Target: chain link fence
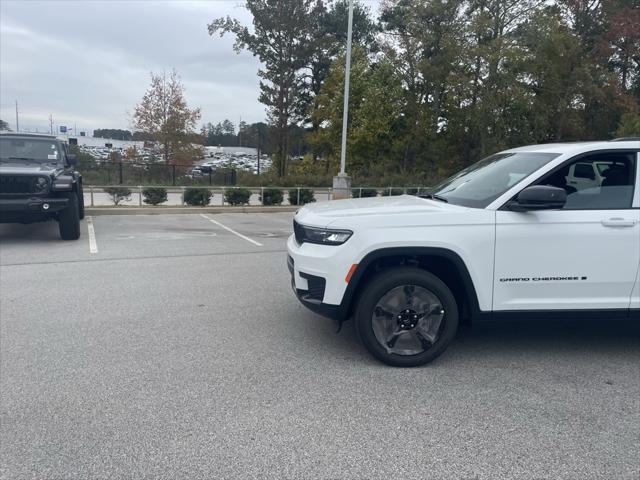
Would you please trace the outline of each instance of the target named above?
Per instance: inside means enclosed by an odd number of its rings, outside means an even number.
[[[159,163],[122,162],[103,162],[88,166],[81,165],[79,168],[85,185],[107,185],[111,186],[120,185],[126,186],[149,185],[194,186],[235,185],[236,180],[236,170],[231,168],[204,168],[201,173],[192,173],[196,165],[171,165]]]

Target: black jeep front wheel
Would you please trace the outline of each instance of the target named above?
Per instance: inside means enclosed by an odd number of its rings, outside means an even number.
[[[458,324],[458,308],[454,297],[447,285],[434,275],[421,269],[412,267],[401,267],[381,272],[368,283],[359,299],[356,307],[355,322],[358,335],[365,348],[377,359],[391,366],[406,367],[414,367],[428,363],[443,353],[455,336]]]
[[[68,200],[67,208],[59,212],[58,222],[60,235],[63,240],[77,240],[80,236],[80,224],[79,201],[78,197],[75,193],[71,193],[67,196]]]

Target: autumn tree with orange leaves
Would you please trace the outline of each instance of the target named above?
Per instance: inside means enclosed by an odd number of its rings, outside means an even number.
[[[164,160],[168,163],[176,163],[176,159],[184,152],[192,150],[191,143],[203,143],[195,131],[196,123],[201,117],[200,108],[190,109],[186,103],[184,87],[176,71],[172,70],[168,76],[165,71],[161,74],[151,73],[151,85],[144,95],[141,102],[137,105],[133,116],[135,128],[150,135],[155,140],[162,144]]]

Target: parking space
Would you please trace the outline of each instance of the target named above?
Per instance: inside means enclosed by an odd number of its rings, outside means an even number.
[[[0,265],[40,263],[63,261],[86,260],[90,259],[86,222],[81,225],[81,238],[76,241],[67,242],[60,239],[57,222],[47,222],[24,225],[20,224],[0,224]]]
[[[0,264],[46,263],[83,260],[108,259],[130,259],[142,257],[166,257],[251,252],[249,251],[283,249],[283,240],[291,234],[292,213],[255,214],[129,215],[87,217],[82,223],[82,236],[78,241],[64,242],[59,239],[57,223],[52,222],[27,225],[11,224],[0,224],[0,240],[2,244],[0,251]],[[90,224],[93,231],[93,252],[90,232]]]
[[[351,322],[337,335],[333,324],[304,309],[292,296],[285,260],[285,241],[290,232],[292,213],[247,214],[226,213],[214,215],[100,216],[92,218],[96,251],[90,252],[89,224],[85,219],[81,239],[72,243],[58,240],[56,224],[0,225],[0,425],[1,466],[4,478],[204,478],[497,478],[636,479],[640,475],[638,432],[640,421],[640,325],[631,322],[561,321],[483,324],[463,329],[445,355],[427,368],[393,369],[374,362],[358,344]]]

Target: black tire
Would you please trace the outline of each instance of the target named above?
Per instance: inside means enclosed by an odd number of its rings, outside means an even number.
[[[81,220],[85,218],[85,207],[84,196],[81,182],[79,185],[78,191],[79,207],[79,219]]]
[[[77,240],[80,236],[79,200],[76,193],[72,193],[67,196],[68,200],[67,208],[59,212],[58,222],[60,235],[63,240]]]
[[[367,283],[357,301],[354,320],[357,334],[365,348],[376,358],[387,365],[399,367],[414,367],[423,365],[433,360],[444,352],[455,336],[459,320],[458,308],[454,297],[447,285],[434,275],[424,270],[413,267],[398,267],[379,273]],[[435,333],[432,344],[421,335],[417,337],[420,341],[422,351],[415,354],[407,353],[413,350],[404,350],[402,354],[389,351],[394,349],[389,341],[386,346],[377,338],[374,329],[374,319],[382,318],[387,326],[391,325],[395,332],[392,338],[399,339],[401,334],[410,333],[401,330],[411,330],[415,327],[408,325],[400,326],[401,321],[398,312],[389,313],[389,309],[381,308],[379,303],[399,289],[408,289],[413,293],[417,286],[421,292],[428,291],[440,304],[440,310],[436,312],[438,305],[436,301],[426,309],[431,313],[421,315],[419,320],[414,320],[414,325],[422,321],[429,322],[429,328],[433,328]],[[431,321],[432,313],[438,318]],[[408,308],[399,313],[409,312]],[[380,337],[380,326],[377,333]]]

